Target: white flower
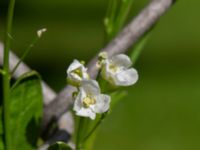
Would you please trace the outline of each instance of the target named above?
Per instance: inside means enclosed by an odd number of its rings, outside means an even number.
[[[81,83],[79,90],[79,92],[75,100],[73,110],[76,111],[76,115],[86,117],[88,117],[92,119],[95,119],[96,115],[96,113],[103,113],[107,111],[108,111],[110,103],[110,96],[103,94],[100,93],[100,89],[98,83],[94,80],[83,80]]]
[[[87,72],[87,68],[83,67],[85,66],[77,60],[74,60],[70,65],[68,69],[67,70],[67,79],[70,84],[75,86],[79,86],[80,82],[84,79],[89,79],[89,76]]]
[[[119,54],[114,56],[110,58],[108,58],[108,57],[103,60],[102,61],[102,69],[101,73],[103,78],[108,81],[112,84],[116,86],[129,86],[135,84],[138,79],[138,75],[137,71],[133,68],[130,68],[132,64],[131,60],[130,59],[127,55],[123,54]]]

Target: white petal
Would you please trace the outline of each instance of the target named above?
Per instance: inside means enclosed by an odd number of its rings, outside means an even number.
[[[110,62],[109,61],[105,61],[105,63],[102,69],[101,73],[102,77],[108,81],[112,80],[113,76],[117,73],[115,72],[113,72],[110,68]]]
[[[118,54],[120,55],[116,55],[111,58],[111,62],[117,66],[121,67],[120,66],[127,68],[131,66],[132,64],[131,60],[130,59],[127,55],[123,54]]]
[[[137,82],[138,78],[138,74],[136,70],[133,68],[131,68],[126,70],[119,72],[121,73],[116,74],[114,79],[115,85],[120,86],[127,86],[132,85]]]
[[[94,112],[99,113],[103,113],[107,111],[108,111],[108,110],[110,106],[110,98],[111,100],[110,96],[104,94],[100,94],[97,98],[96,103],[93,107],[94,108],[92,108]]]
[[[86,68],[82,68],[83,75],[83,79],[89,79],[89,74],[87,73],[87,69]]]
[[[98,95],[100,93],[100,89],[97,81],[93,80],[82,80],[81,85],[81,86],[87,94],[96,95]]]
[[[83,106],[82,101],[85,96],[86,98],[86,94],[82,88],[78,89],[80,90],[74,102],[73,110],[75,111],[79,111]]]
[[[79,80],[79,83],[82,79],[80,76],[75,73],[72,73],[68,74],[68,77],[70,80],[78,82]]]
[[[85,67],[82,65],[84,64],[82,64],[77,60],[75,59],[70,65],[67,70],[67,72],[68,74],[73,71],[79,68]]]
[[[81,108],[77,113],[76,111],[76,115],[86,117],[92,118],[90,119],[94,120],[96,116],[96,115],[90,108]]]

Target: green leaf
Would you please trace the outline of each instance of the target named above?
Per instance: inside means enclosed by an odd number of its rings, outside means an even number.
[[[36,145],[39,134],[40,125],[41,121],[42,113],[42,94],[41,83],[39,75],[35,72],[34,71],[25,74],[15,83],[11,90],[10,97],[10,109],[9,114],[10,118],[9,127],[9,137],[11,144],[11,149],[30,150],[35,150],[37,145]]]
[[[54,144],[49,147],[48,150],[72,150],[72,148],[70,146],[63,142],[58,142]]]

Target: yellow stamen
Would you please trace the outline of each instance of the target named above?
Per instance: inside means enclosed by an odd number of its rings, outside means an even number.
[[[89,96],[87,96],[83,99],[83,103],[84,107],[88,108],[90,105],[94,105],[96,102],[96,101],[93,97]]]
[[[109,68],[112,72],[117,72],[118,68],[116,65],[112,64],[111,65],[110,63]]]
[[[81,77],[83,77],[82,72],[80,68],[76,68],[78,69],[73,70],[74,73]]]

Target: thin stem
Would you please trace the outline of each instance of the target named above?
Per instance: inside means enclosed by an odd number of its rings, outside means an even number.
[[[20,59],[12,71],[11,74],[12,76],[14,74],[20,64],[28,54],[33,46],[37,43],[40,38],[38,35],[27,48],[24,52]]]
[[[132,6],[134,0],[122,0],[120,9],[114,24],[113,35],[111,36],[114,36],[120,31],[124,24],[126,20],[129,13],[130,9]]]
[[[5,150],[11,150],[10,147],[11,146],[9,136],[9,116],[9,104],[10,86],[10,82],[9,65],[9,56],[10,42],[11,44],[10,40],[12,28],[13,15],[14,13],[15,0],[10,0],[8,10],[7,23],[6,28],[5,39],[4,56],[4,62],[3,69],[5,73],[3,76],[3,107],[4,121],[3,119],[4,125],[4,130]]]
[[[83,117],[79,117],[78,127],[77,130],[76,143],[76,150],[79,150],[80,149],[80,145],[81,133],[81,129],[83,124],[83,120],[84,118]]]
[[[106,116],[107,116],[108,112],[104,112],[106,113],[103,113],[98,121],[94,126],[88,133],[84,138],[82,142],[84,142],[82,143],[86,142],[89,138],[96,130],[102,122]]]
[[[117,7],[118,5],[117,4],[117,0],[112,0],[111,9],[110,17],[111,25],[113,25],[114,19],[115,21]]]
[[[108,5],[108,6],[105,18],[109,18],[109,17],[111,13],[113,0],[109,0]]]
[[[119,0],[110,0],[109,3],[109,4],[106,16],[104,20],[106,35],[106,41],[108,42],[110,39],[110,35],[112,34],[113,30],[113,26],[116,15],[118,3],[117,1]]]
[[[146,46],[147,40],[148,40],[150,35],[151,35],[151,31],[153,28],[145,34],[140,40],[140,42],[139,40],[137,44],[136,42],[136,45],[132,48],[131,52],[132,51],[130,55],[130,57],[133,63],[133,66],[137,61],[137,60],[139,57],[141,53],[144,48],[145,44]]]

